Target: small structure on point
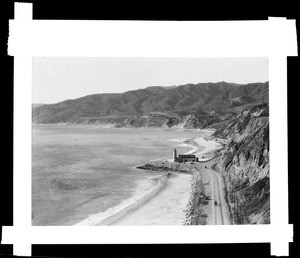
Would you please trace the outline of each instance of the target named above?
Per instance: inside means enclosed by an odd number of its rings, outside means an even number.
[[[177,151],[178,150],[174,149],[173,154],[174,162],[184,163],[187,162],[197,162],[199,161],[198,157],[194,156],[196,155],[188,154],[181,154],[177,156]]]

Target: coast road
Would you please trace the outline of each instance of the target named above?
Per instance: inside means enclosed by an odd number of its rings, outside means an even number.
[[[216,225],[227,225],[231,224],[229,217],[229,213],[224,195],[223,184],[222,176],[216,171],[213,169],[213,165],[209,162],[202,166],[198,168],[201,169],[208,173],[211,179],[210,181],[211,189],[211,199],[210,203],[211,209],[211,224]]]

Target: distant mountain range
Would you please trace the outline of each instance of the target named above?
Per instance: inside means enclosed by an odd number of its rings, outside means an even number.
[[[189,84],[169,87],[153,86],[142,89],[128,91],[123,93],[99,94],[90,95],[72,100],[66,100],[55,104],[33,105],[33,123],[80,123],[84,122],[99,121],[110,118],[128,118],[153,115],[155,113],[164,115],[172,113],[189,115],[197,113],[209,114],[213,111],[218,112],[223,112],[230,109],[256,103],[268,102],[269,90],[269,82],[262,83],[238,84],[222,82],[216,83],[207,83]]]

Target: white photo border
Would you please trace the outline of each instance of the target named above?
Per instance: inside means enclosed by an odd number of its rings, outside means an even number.
[[[224,21],[216,22],[136,21],[86,21],[32,20],[32,3],[15,3],[15,19],[10,21],[10,30],[8,54],[14,57],[14,136],[13,207],[14,213],[13,226],[3,227],[2,244],[13,244],[14,255],[31,255],[31,244],[78,244],[135,243],[250,243],[271,242],[271,255],[288,256],[288,243],[293,241],[293,225],[288,224],[288,188],[287,153],[287,56],[297,56],[297,46],[295,20],[288,20],[284,18],[271,18],[265,21]],[[195,58],[208,57],[269,57],[270,125],[270,191],[271,225],[197,226],[142,226],[113,227],[31,226],[31,164],[32,60],[34,56],[119,57],[191,57]]]

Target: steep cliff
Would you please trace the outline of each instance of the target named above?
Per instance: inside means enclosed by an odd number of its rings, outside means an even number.
[[[147,127],[158,128],[156,127],[170,128],[197,129],[204,128],[212,124],[221,121],[217,115],[209,116],[211,115],[198,115],[193,112],[190,114],[183,114],[179,111],[180,112],[154,112],[148,115],[136,116],[110,116],[94,118],[83,117],[70,120],[57,121],[54,123],[79,124],[96,124],[105,126],[116,127],[123,127],[132,128]]]
[[[260,104],[252,107],[241,112],[237,117],[217,125],[217,129],[214,134],[215,137],[227,138],[228,140],[223,153],[220,164],[226,183],[227,197],[230,207],[233,220],[235,224],[265,224],[270,223],[270,207],[269,162],[269,113],[267,104]]]

